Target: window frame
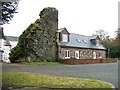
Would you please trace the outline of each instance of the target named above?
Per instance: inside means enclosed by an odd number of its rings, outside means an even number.
[[[70,50],[65,50],[65,59],[70,59]]]
[[[100,45],[100,41],[98,40],[96,40],[96,46],[99,46]]]
[[[68,42],[68,35],[66,34],[62,34],[62,42]]]
[[[79,57],[80,54],[79,51],[75,51],[75,57],[76,59],[80,59],[80,55]]]
[[[93,59],[97,59],[97,55],[95,51],[93,51]]]

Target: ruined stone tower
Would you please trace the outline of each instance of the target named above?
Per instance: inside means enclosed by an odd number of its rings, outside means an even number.
[[[27,37],[27,42],[28,40],[27,45],[26,52],[29,51],[28,56],[27,54],[27,59],[30,61],[53,61],[57,60],[57,44],[56,39],[57,41],[57,37],[56,34],[57,36],[58,24],[58,13],[57,9],[48,7],[49,8],[44,8],[39,15],[40,17],[40,19],[36,20],[35,24],[33,24],[37,26],[38,24],[38,28],[39,29],[35,28],[35,31],[33,27],[30,31],[30,33]]]
[[[49,8],[44,8],[39,15],[40,17],[40,19],[36,20],[35,24],[34,24],[32,29],[31,27],[30,33],[27,37],[27,45],[26,52],[29,51],[27,55],[27,59],[30,61],[53,61],[57,60],[57,44],[56,42],[57,38],[56,33],[58,29],[58,13],[57,9],[48,7]],[[36,28],[37,27],[39,28]]]
[[[41,17],[34,22],[36,23],[33,23],[23,32],[24,33],[20,35],[17,46],[16,47],[18,50],[20,47],[20,51],[22,51],[22,53],[18,52],[19,53],[20,53],[17,57],[17,59],[20,59],[26,61],[26,60],[29,61],[56,61],[57,59],[57,38],[58,22],[58,10],[55,8],[47,7],[49,8],[45,8],[40,12],[39,16]],[[14,53],[14,50],[12,50],[10,56],[13,56],[15,55]],[[13,59],[11,57],[9,58]],[[15,58],[16,60],[16,57]]]

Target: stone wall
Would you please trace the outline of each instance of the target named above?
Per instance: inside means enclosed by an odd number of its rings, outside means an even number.
[[[28,26],[28,28],[20,35],[17,46],[11,51],[10,56],[11,60],[14,62],[13,58],[14,59],[17,59],[16,62],[19,61],[29,61],[27,62],[36,61],[56,61],[58,56],[57,55],[57,38],[58,22],[58,10],[55,8],[47,7],[49,8],[45,8],[40,12],[39,16],[41,17],[35,21],[35,22]],[[17,53],[19,55],[16,55],[16,51]]]
[[[28,51],[27,54],[28,52],[27,59],[30,61],[53,61],[57,60],[57,42],[56,44],[57,37],[57,33],[56,33],[58,29],[58,11],[57,9],[48,7],[49,8],[44,8],[39,15],[40,15],[40,19],[36,20],[35,24],[30,30],[30,32],[27,36],[27,46],[26,51]],[[37,28],[37,24],[38,25],[38,29],[35,28],[35,30],[34,30],[34,26],[36,25]]]
[[[105,55],[106,55],[104,50],[100,50],[90,49],[84,49],[80,48],[82,49],[78,48],[73,48],[69,47],[71,48],[67,47],[59,47],[59,59],[65,59],[65,50],[70,50],[70,58],[75,59],[75,51],[79,51],[79,58],[82,59],[93,59],[93,52],[96,52],[96,59],[98,59],[102,58],[102,59],[106,58]]]

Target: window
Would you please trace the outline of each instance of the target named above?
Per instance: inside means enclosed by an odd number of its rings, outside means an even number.
[[[94,50],[93,55],[93,59],[96,59],[96,52]]]
[[[62,34],[62,41],[64,42],[68,42],[68,35],[64,34]]]
[[[79,51],[75,51],[75,58],[78,59],[79,59]]]
[[[99,51],[98,55],[99,57],[97,58],[102,59],[101,53]]]
[[[65,58],[70,58],[70,52],[71,51],[67,50],[65,52]]]
[[[81,43],[80,39],[76,39],[77,41],[77,42]]]
[[[96,46],[99,46],[100,43],[99,40],[96,40]]]
[[[87,44],[87,41],[85,40],[81,40],[86,44]]]

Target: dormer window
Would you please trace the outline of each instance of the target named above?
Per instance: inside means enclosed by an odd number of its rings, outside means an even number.
[[[96,46],[99,46],[100,45],[100,41],[98,40],[96,40]]]
[[[62,41],[64,42],[68,42],[68,35],[66,34],[62,34]]]
[[[59,36],[59,40],[62,42],[69,42],[70,40],[70,34],[67,30],[66,28],[62,28],[58,30]]]

